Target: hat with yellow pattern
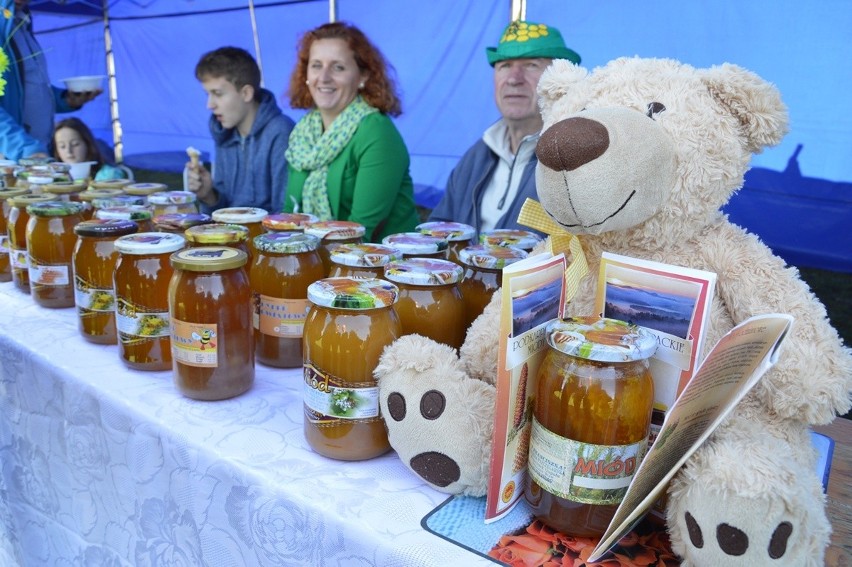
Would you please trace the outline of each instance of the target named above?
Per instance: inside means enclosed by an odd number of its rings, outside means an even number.
[[[567,59],[575,64],[579,64],[581,60],[580,55],[566,46],[561,33],[555,28],[542,24],[518,20],[509,24],[503,33],[497,47],[491,47],[485,48],[490,66],[494,66],[497,62],[509,59],[526,58],[542,58]]]

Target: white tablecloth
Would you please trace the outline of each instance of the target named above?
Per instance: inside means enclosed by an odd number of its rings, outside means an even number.
[[[366,462],[337,462],[311,452],[302,435],[301,370],[278,370],[258,365],[256,381],[250,392],[228,401],[200,402],[182,397],[173,385],[171,372],[142,372],[127,369],[119,359],[117,347],[89,344],[79,335],[75,309],[43,309],[9,283],[1,283],[0,298],[0,565],[59,566],[167,565],[186,566],[308,565],[319,566],[495,565],[489,561],[421,529],[420,520],[447,497],[431,489],[406,469],[393,453]]]

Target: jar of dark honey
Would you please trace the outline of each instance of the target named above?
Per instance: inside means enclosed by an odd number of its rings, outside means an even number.
[[[350,244],[342,244],[330,251],[331,270],[329,277],[346,277],[385,278],[384,271],[385,266],[396,260],[401,260],[403,256],[399,249],[387,245],[368,243],[354,243]]]
[[[480,234],[479,240],[481,244],[496,246],[508,246],[521,249],[529,253],[536,245],[542,241],[542,238],[533,232],[519,229],[494,229]]]
[[[152,211],[147,205],[129,205],[127,206],[122,206],[99,208],[95,210],[94,218],[109,220],[132,220],[137,224],[139,232],[153,232]]]
[[[7,221],[11,207],[8,201],[13,197],[21,196],[28,193],[27,189],[11,187],[0,187],[0,207],[2,207],[0,214],[0,282],[6,282],[11,281],[10,246]]]
[[[138,182],[132,182],[123,186],[122,189],[127,195],[146,197],[146,205],[148,196],[158,193],[168,191],[168,186],[164,184],[147,182],[142,183]]]
[[[424,234],[446,239],[448,242],[447,259],[460,264],[459,253],[465,247],[475,244],[474,239],[476,232],[474,227],[464,223],[444,221],[431,221],[417,225],[416,230]]]
[[[320,238],[320,243],[319,252],[326,270],[326,274],[330,274],[332,267],[330,256],[331,250],[342,244],[362,243],[366,229],[362,224],[350,221],[327,220],[329,221],[320,221],[306,225],[304,229],[306,234],[311,234]]]
[[[549,347],[538,373],[528,460],[529,480],[524,493],[537,518],[563,534],[585,537],[598,537],[605,531],[646,451],[653,407],[654,389],[648,358],[657,350],[655,337],[643,329],[618,320],[594,317],[553,320],[546,326],[546,335]]]
[[[481,314],[490,301],[494,292],[502,286],[502,268],[528,256],[527,252],[517,248],[488,245],[474,245],[461,250],[459,258],[465,270],[463,279],[458,286],[465,302],[465,329]]]
[[[398,288],[387,280],[351,278],[326,278],[311,284],[308,289],[308,297],[312,304],[304,328],[304,434],[312,449],[323,456],[343,460],[360,460],[374,458],[390,450],[386,429],[379,407],[378,387],[373,372],[385,347],[401,336],[401,325],[393,306],[397,298]]]
[[[153,217],[152,222],[155,231],[163,232],[167,232],[184,235],[185,231],[194,226],[213,223],[211,215],[203,213],[172,213],[170,214],[165,214]]]
[[[250,277],[255,306],[254,325],[257,360],[265,365],[284,368],[297,368],[303,364],[302,340],[304,325],[310,305],[307,294],[308,286],[325,276],[323,264],[317,250],[320,241],[317,237],[299,232],[271,232],[255,237],[257,257],[251,268]]]
[[[251,325],[253,309],[249,279],[245,266],[248,256],[244,251],[227,247],[195,247],[174,252],[170,259],[174,272],[169,285],[168,296],[174,379],[177,388],[186,397],[201,400],[221,400],[234,397],[246,391],[252,386],[255,376],[254,338]]]
[[[123,191],[119,189],[92,189],[91,187],[78,194],[78,199],[85,205],[82,214],[84,220],[89,220],[93,218],[95,208],[94,203],[95,199],[107,199],[123,195]]]
[[[25,236],[28,255],[28,266],[30,290],[35,302],[44,307],[55,308],[74,307],[74,288],[72,258],[76,237],[74,230],[75,225],[82,221],[81,213],[83,206],[80,202],[60,201],[49,201],[27,205],[28,217]]]
[[[249,245],[249,227],[237,224],[228,224],[216,222],[192,226],[185,230],[184,235],[189,247],[206,246],[224,246],[241,249],[248,254],[249,267],[253,262],[253,252]]]
[[[262,221],[269,213],[265,210],[260,208],[250,207],[231,207],[216,210],[212,212],[211,216],[216,223],[233,224],[246,227],[248,231],[249,265],[253,262],[253,256],[256,252],[253,247],[253,239],[264,232]]]
[[[388,235],[381,240],[383,244],[399,249],[403,254],[404,258],[422,257],[440,259],[447,259],[447,254],[448,242],[446,238],[433,236],[418,232],[407,232]]]
[[[30,216],[26,209],[31,204],[49,202],[53,199],[48,195],[36,195],[28,193],[8,198],[9,212],[7,223],[7,233],[9,240],[9,255],[12,280],[17,288],[26,293],[30,293],[29,263],[26,239],[26,230]]]
[[[161,191],[148,195],[147,200],[147,204],[152,210],[153,217],[169,214],[180,213],[198,213],[197,197],[195,193],[188,191]]]
[[[74,228],[77,238],[72,257],[72,264],[74,272],[75,299],[81,335],[89,342],[100,344],[116,344],[117,338],[115,322],[115,295],[113,287],[113,274],[119,254],[115,249],[114,242],[116,238],[135,233],[138,229],[135,222],[127,220],[110,220],[94,219],[78,223]]]
[[[266,216],[262,221],[262,227],[269,232],[287,232],[298,231],[303,232],[305,225],[319,221],[317,217],[313,215],[305,213],[274,213]]]
[[[458,285],[463,276],[463,268],[452,261],[428,258],[409,258],[392,262],[385,267],[385,277],[399,287],[399,297],[394,307],[400,319],[403,334],[418,334],[458,349],[464,341],[467,329],[465,325],[465,306]]]
[[[114,288],[116,296],[116,323],[120,359],[130,368],[155,371],[172,369],[168,296],[168,288],[173,271],[169,255],[185,246],[185,239],[180,235],[158,232],[145,232],[120,237],[115,240],[115,247],[120,254],[114,272]]]

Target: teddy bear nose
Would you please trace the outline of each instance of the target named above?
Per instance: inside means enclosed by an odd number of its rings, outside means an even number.
[[[609,147],[610,141],[608,131],[604,125],[597,121],[582,117],[571,117],[556,123],[542,133],[536,147],[536,154],[540,162],[547,167],[556,171],[571,171],[603,155]]]

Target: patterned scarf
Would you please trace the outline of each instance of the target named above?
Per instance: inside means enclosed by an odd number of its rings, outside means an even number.
[[[351,140],[363,117],[378,111],[363,100],[361,96],[357,96],[335,119],[324,133],[321,116],[318,110],[313,110],[304,116],[295,126],[290,136],[288,149],[285,154],[288,163],[296,169],[310,172],[304,184],[302,198],[302,212],[315,215],[321,220],[332,220],[333,218],[328,198],[327,183],[328,165],[335,159]]]

